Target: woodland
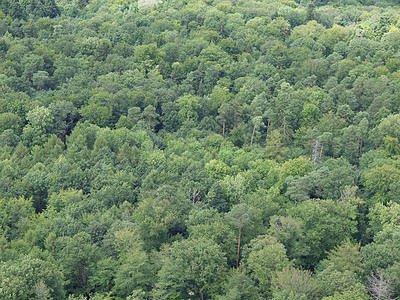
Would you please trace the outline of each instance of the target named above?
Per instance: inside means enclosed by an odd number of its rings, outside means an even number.
[[[50,299],[137,300],[159,299],[274,300],[336,300],[399,299],[400,289],[400,9],[399,1],[379,0],[163,0],[0,0],[0,300]]]

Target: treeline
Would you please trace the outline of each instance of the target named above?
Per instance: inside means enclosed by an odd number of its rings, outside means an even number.
[[[287,300],[393,299],[400,295],[400,100],[400,9],[389,1],[193,1],[169,0],[157,5],[122,0],[32,1],[0,1],[0,299],[260,299]]]

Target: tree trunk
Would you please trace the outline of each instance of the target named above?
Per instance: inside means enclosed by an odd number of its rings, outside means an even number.
[[[239,228],[239,234],[238,243],[237,258],[236,268],[238,268],[239,264],[240,248],[241,231],[241,225]]]
[[[225,116],[223,119],[223,135],[224,137],[225,129]]]
[[[203,300],[204,300],[204,295],[202,291],[200,291],[200,299]]]
[[[252,135],[251,140],[251,147],[253,143],[254,133],[255,135],[256,124],[254,124]]]
[[[319,159],[321,159],[323,150],[323,143],[321,147]]]

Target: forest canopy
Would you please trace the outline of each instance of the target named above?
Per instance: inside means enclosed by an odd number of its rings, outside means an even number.
[[[316,299],[333,300],[394,299],[400,296],[400,10],[398,1],[381,0],[301,1],[283,0],[139,0],[0,0],[0,299],[131,299],[247,299]]]

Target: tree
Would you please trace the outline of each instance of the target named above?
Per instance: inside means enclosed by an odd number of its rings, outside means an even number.
[[[214,179],[221,180],[227,176],[230,172],[230,167],[225,163],[222,161],[213,159],[211,160],[205,164],[205,168],[207,172],[210,176],[214,178]]]
[[[158,124],[158,120],[159,116],[156,112],[154,106],[150,105],[146,107],[143,112],[143,116],[147,119],[148,123],[148,128],[149,132],[151,132],[151,128],[156,126]]]
[[[181,122],[192,120],[193,121],[197,121],[198,115],[197,111],[201,106],[200,102],[198,97],[188,94],[183,95],[185,96],[180,97],[177,101],[177,102],[179,108],[178,117]]]
[[[11,0],[9,3],[8,8],[8,14],[14,19],[26,19],[26,13],[25,11],[19,2],[20,1],[15,0]]]
[[[12,129],[7,129],[0,134],[0,147],[2,147],[2,148],[6,146],[14,147],[17,146],[20,141],[20,139],[18,135],[16,135]]]
[[[217,299],[222,300],[226,299],[227,300],[242,300],[240,299],[256,300],[261,299],[258,288],[256,286],[253,280],[247,275],[243,269],[231,269],[228,276],[228,280],[225,285],[225,291],[226,291],[224,295],[217,298]]]
[[[225,221],[223,213],[217,213],[216,209],[196,208],[190,211],[189,217],[187,223],[187,228],[190,238],[195,239],[204,238],[215,241],[220,246],[222,251],[226,254],[228,265],[233,267],[236,263],[236,254],[231,250],[235,248],[236,244],[235,238],[236,234],[231,225]]]
[[[391,136],[389,137],[400,139],[400,133],[399,135],[400,125],[400,114],[395,114],[397,115],[390,115],[382,120],[378,126],[373,129],[370,133],[370,137],[375,144],[377,146],[381,145],[382,141],[385,136]]]
[[[365,175],[365,182],[364,184],[366,188],[371,194],[369,201],[372,204],[379,203],[377,202],[385,203],[394,198],[393,196],[397,194],[398,188],[397,184],[400,179],[400,170],[393,166],[385,164],[385,165],[375,167],[370,169]]]
[[[284,141],[284,137],[281,132],[277,129],[271,131],[271,132],[268,136],[266,141],[265,152],[266,158],[275,160],[276,161],[281,161],[288,150],[288,147],[285,146]]]
[[[87,120],[91,123],[99,126],[102,127],[111,126],[112,112],[111,108],[106,107],[99,104],[93,104],[93,103],[88,105],[81,108],[80,113],[82,115],[83,119]]]
[[[292,159],[289,160],[284,163],[283,162],[281,173],[282,173],[282,177],[285,178],[291,176],[298,178],[303,176],[311,172],[312,170],[312,165],[310,160],[300,156],[300,157]]]
[[[232,109],[230,104],[223,102],[225,103],[222,103],[218,110],[219,115],[217,116],[217,120],[222,120],[223,126],[223,131],[222,129],[223,137],[225,135],[226,125],[227,120],[229,120],[233,113]]]
[[[276,237],[278,241],[285,245],[285,247],[287,250],[287,255],[290,260],[293,260],[294,264],[301,266],[301,262],[295,259],[297,258],[306,256],[310,250],[310,246],[306,244],[305,240],[306,236],[300,219],[294,218],[290,216],[278,216],[274,215],[269,219],[270,226],[267,232],[272,236]]]
[[[372,207],[371,207],[368,215],[371,234],[375,235],[386,227],[395,227],[399,224],[398,220],[399,220],[398,216],[400,215],[400,204],[392,201],[385,204],[381,203],[377,203]]]
[[[74,126],[74,122],[76,122],[78,118],[78,111],[71,101],[67,101],[61,100],[50,104],[48,108],[52,114],[54,118],[54,128],[55,132],[61,140],[65,141],[66,136],[71,132]]]
[[[363,292],[358,290],[353,290],[355,291],[334,292],[336,293],[332,296],[321,298],[324,300],[369,300],[370,298],[367,294]]]
[[[274,237],[267,235],[260,235],[249,243],[244,251],[244,262],[243,264],[257,284],[260,289],[264,294],[266,296],[271,294],[271,279],[274,272],[279,271],[291,265],[286,255],[286,250],[283,244],[282,244]]]
[[[39,258],[28,255],[24,255],[14,260],[0,263],[0,298],[6,300],[19,299],[23,300],[36,299],[65,299],[65,292],[63,288],[63,273],[60,272],[57,265],[48,261],[45,261]]]
[[[140,117],[141,110],[140,107],[132,107],[128,109],[128,118],[130,122],[134,125],[139,121]]]
[[[115,268],[116,269],[113,289],[114,293],[120,297],[126,297],[132,294],[133,291],[139,289],[148,290],[150,285],[153,283],[153,278],[155,275],[151,267],[149,255],[144,251],[142,249],[142,242],[138,239],[137,232],[128,227],[119,230],[114,233],[115,240],[114,245],[118,252],[120,265]]]
[[[165,199],[160,200],[153,198],[149,198],[141,201],[133,213],[138,229],[138,235],[144,243],[142,248],[147,251],[151,251],[153,249],[159,249],[161,245],[167,241],[168,237],[168,232],[174,221],[174,215],[169,201]]]
[[[58,7],[55,2],[55,0],[45,0],[44,3],[45,16],[52,18],[53,18],[57,17],[60,13],[60,11]]]
[[[321,116],[321,113],[319,109],[315,104],[311,103],[305,103],[303,107],[303,109],[301,113],[301,121],[300,121],[302,126],[314,126],[318,121]]]
[[[34,214],[33,202],[32,199],[26,199],[22,197],[17,199],[8,199],[0,198],[0,228],[4,231],[3,235],[11,240],[24,235],[27,228],[25,225],[28,221],[29,218],[33,218]]]
[[[1,113],[0,116],[0,133],[2,133],[6,130],[12,129],[15,134],[21,135],[20,134],[23,126],[22,122],[22,118],[12,113]]]
[[[366,294],[366,290],[365,286],[361,283],[359,278],[353,273],[349,271],[340,272],[335,270],[328,268],[318,273],[316,280],[318,286],[318,297],[320,298],[333,296],[338,293],[343,293],[347,291],[358,292],[365,295]]]
[[[226,214],[226,219],[232,224],[239,229],[238,238],[237,257],[236,264],[236,268],[240,267],[239,266],[240,248],[242,229],[243,227],[250,229],[254,226],[254,217],[255,211],[245,203],[241,203],[243,204],[238,204],[233,207],[230,212]]]
[[[57,245],[57,254],[56,258],[58,263],[61,267],[66,280],[67,280],[66,288],[68,292],[75,292],[86,293],[92,289],[89,285],[90,280],[89,280],[98,257],[98,250],[96,246],[91,243],[90,235],[84,232],[81,232],[72,237],[66,237],[60,238],[56,241]]]
[[[47,197],[47,187],[49,184],[47,171],[45,167],[42,163],[38,163],[33,167],[32,167],[23,179],[30,183],[31,191],[33,195],[34,199],[34,206],[37,212],[41,212],[45,207],[46,209],[46,204],[45,200]]]
[[[348,238],[342,242],[342,244],[336,247],[330,251],[327,258],[321,261],[318,266],[318,270],[323,270],[329,268],[336,271],[341,272],[349,271],[356,274],[357,276],[361,276],[364,270],[364,266],[362,262],[363,259],[360,253],[360,244],[353,244]]]
[[[24,127],[22,135],[22,139],[26,145],[32,146],[37,145],[41,145],[46,142],[52,130],[54,117],[49,109],[44,107],[37,107],[27,113],[26,117],[29,123]]]
[[[332,200],[319,200],[315,199],[308,200],[290,208],[288,212],[290,216],[294,217],[302,221],[302,230],[305,235],[304,243],[311,248],[307,255],[300,255],[296,256],[302,266],[309,267],[315,267],[320,260],[326,257],[326,252],[332,249],[341,242],[353,234],[357,232],[356,221],[356,206],[350,203],[340,202],[335,202]]]
[[[375,279],[371,278],[377,284],[385,285],[385,282],[389,277],[393,288],[393,296],[398,296],[398,288],[400,281],[399,273],[400,259],[399,241],[400,231],[400,227],[388,225],[383,227],[383,229],[375,235],[372,243],[368,244],[361,248],[361,253],[364,258],[365,270],[365,275],[374,274]],[[378,269],[382,271],[381,276],[378,272]]]
[[[361,245],[353,245],[348,238],[340,245],[330,251],[327,258],[321,261],[317,268],[316,278],[319,284],[319,294],[326,297],[330,296],[347,291],[359,292],[364,295],[367,293],[363,285],[361,284],[360,279],[364,271],[364,266],[362,262],[363,259],[359,251]]]
[[[285,291],[286,293],[295,295],[300,298],[304,296],[308,298],[312,298],[317,288],[315,281],[311,276],[312,276],[311,272],[307,270],[302,270],[296,269],[292,267],[287,267],[283,269],[274,273],[272,281],[272,288],[274,293],[281,292]]]
[[[385,273],[381,270],[377,270],[376,274],[372,273],[371,274],[368,278],[367,288],[374,299],[380,300],[391,299],[391,294],[393,293],[391,284],[391,280],[389,278],[385,278]]]
[[[254,124],[252,133],[250,146],[252,146],[254,137],[255,131],[257,127],[263,127],[264,125],[263,120],[262,122],[262,117],[258,116],[257,116],[252,119],[253,124]]]
[[[213,90],[209,97],[210,97],[209,100],[211,112],[216,112],[218,108],[222,106],[223,104],[227,104],[232,101],[233,96],[226,87],[221,87],[217,85],[216,85]]]
[[[34,85],[41,91],[42,89],[47,83],[49,79],[49,73],[45,71],[37,71],[37,72],[33,74],[32,79],[33,85]]]
[[[198,239],[192,239],[177,241],[170,246],[163,249],[163,254],[161,264],[161,268],[158,274],[158,280],[156,287],[155,293],[162,295],[170,299],[172,298],[189,299],[192,295],[198,297],[202,300],[218,293],[221,289],[226,263],[226,259],[224,254],[215,242],[202,238]]]

